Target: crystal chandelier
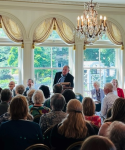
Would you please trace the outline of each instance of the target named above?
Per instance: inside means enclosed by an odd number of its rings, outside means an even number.
[[[100,16],[100,20],[98,20],[98,12],[94,9],[99,7],[98,3],[92,3],[92,1],[92,0],[91,1],[91,2],[85,3],[84,4],[84,9],[87,8],[84,12],[83,10],[83,14],[80,18],[78,15],[77,22],[77,26],[75,30],[73,32],[78,38],[83,39],[84,39],[84,43],[86,44],[91,43],[93,43],[101,37],[102,37],[102,36],[106,31],[106,17],[104,16],[105,17]]]

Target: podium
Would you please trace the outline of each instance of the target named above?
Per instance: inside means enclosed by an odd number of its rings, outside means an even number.
[[[60,82],[60,83],[63,87],[63,91],[67,89],[73,90],[72,89],[74,88],[70,86],[72,84],[69,82]]]

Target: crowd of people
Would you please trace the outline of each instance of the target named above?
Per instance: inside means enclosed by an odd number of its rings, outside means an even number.
[[[92,96],[83,98],[82,102],[76,98],[74,91],[69,89],[64,90],[62,85],[58,83],[53,86],[53,93],[51,94],[48,87],[44,85],[41,85],[38,90],[33,89],[33,79],[28,79],[26,89],[23,84],[15,86],[15,82],[11,81],[8,85],[9,89],[1,89],[0,100],[1,100],[0,107],[0,150],[6,150],[10,149],[15,150],[25,150],[29,146],[34,144],[41,143],[45,144],[46,142],[43,136],[47,129],[51,128],[50,137],[49,139],[50,145],[47,145],[53,150],[65,150],[72,144],[79,141],[82,141],[82,144],[79,148],[79,150],[124,150],[125,148],[125,110],[125,104],[124,93],[122,89],[118,87],[118,81],[114,78],[111,83],[106,83],[104,86],[104,90],[100,88],[99,84],[96,80],[93,84],[94,88],[91,92]],[[99,103],[100,109],[99,113],[96,112],[96,108]],[[95,103],[94,99],[98,100]]]

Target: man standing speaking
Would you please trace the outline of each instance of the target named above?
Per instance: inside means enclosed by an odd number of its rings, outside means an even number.
[[[62,72],[58,72],[56,73],[53,85],[61,82],[70,82],[71,83],[71,87],[74,87],[74,83],[73,82],[74,78],[69,72],[69,66],[65,65],[67,66],[64,66]]]

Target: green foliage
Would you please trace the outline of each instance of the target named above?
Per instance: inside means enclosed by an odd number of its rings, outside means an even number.
[[[84,52],[84,61],[98,61],[99,59],[99,49],[86,49]]]
[[[111,66],[115,66],[115,49],[100,49],[100,58],[102,63],[104,63],[104,65],[110,67]]]
[[[10,80],[13,80],[13,78],[9,79],[0,80],[0,87],[4,89],[4,88],[8,88],[8,82],[9,84]]]
[[[115,66],[115,49],[111,49],[103,48],[104,49],[100,49],[100,53],[99,54],[99,49],[88,49],[84,51],[84,61],[99,61],[99,56],[100,58],[101,63],[105,64],[103,65],[108,67]]]
[[[9,65],[10,66],[14,67],[18,67],[18,47],[11,47],[11,49],[9,53],[10,53],[9,57],[7,61]]]

